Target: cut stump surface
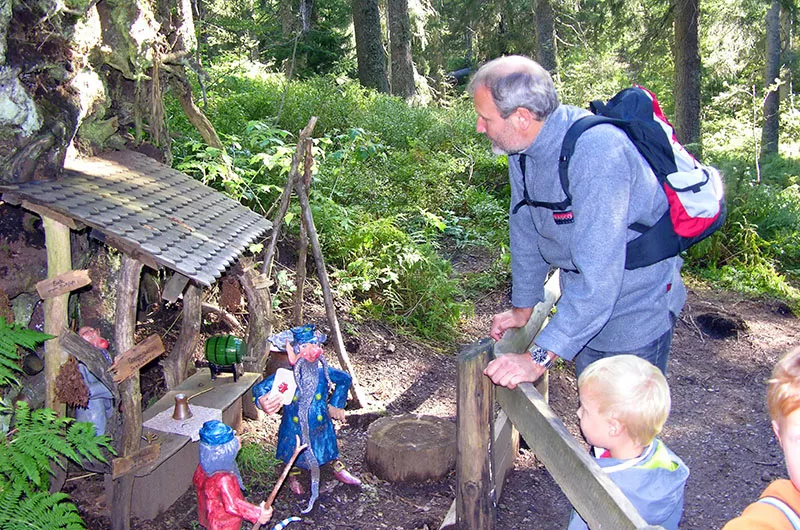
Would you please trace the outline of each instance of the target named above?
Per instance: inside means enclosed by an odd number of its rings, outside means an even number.
[[[379,477],[390,482],[413,482],[431,479],[436,480],[446,475],[455,464],[456,452],[456,427],[454,423],[434,416],[408,414],[378,419],[370,425],[367,431],[366,461],[371,470]]]

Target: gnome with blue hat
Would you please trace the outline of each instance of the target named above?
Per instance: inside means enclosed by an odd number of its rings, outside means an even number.
[[[263,524],[269,521],[274,510],[263,503],[258,507],[244,500],[242,493],[244,486],[235,459],[241,447],[239,438],[235,436],[232,428],[218,420],[211,420],[204,423],[200,431],[199,456],[199,464],[193,476],[193,482],[196,488],[198,503],[198,513],[199,523],[209,530],[241,530],[243,518],[254,523]]]
[[[296,445],[296,436],[300,435],[301,443],[310,446],[297,457],[296,465],[311,472],[311,496],[304,514],[312,510],[319,493],[320,466],[332,463],[335,478],[344,484],[360,485],[361,481],[348,472],[338,457],[338,448],[334,426],[331,418],[343,420],[347,396],[352,379],[348,373],[328,366],[321,345],[325,337],[317,331],[312,323],[290,329],[291,337],[285,332],[269,338],[277,347],[286,349],[293,371],[297,388],[291,402],[285,405],[278,433],[276,456],[285,462],[290,462]],[[267,414],[274,414],[280,409],[282,397],[279,393],[271,392],[275,378],[274,373],[253,387],[253,393],[256,404]],[[295,473],[289,476],[289,487],[297,494],[302,494],[303,490]]]

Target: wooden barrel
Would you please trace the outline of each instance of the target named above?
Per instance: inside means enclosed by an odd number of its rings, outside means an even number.
[[[205,344],[205,357],[210,362],[219,365],[230,365],[241,362],[242,358],[246,352],[246,343],[242,340],[236,337],[229,335],[218,335],[208,339]]]

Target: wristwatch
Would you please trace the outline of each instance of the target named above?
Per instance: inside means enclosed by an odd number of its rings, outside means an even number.
[[[538,346],[534,344],[529,351],[531,355],[532,360],[537,364],[541,365],[546,369],[548,369],[555,359],[555,356],[550,358],[549,352],[545,349]]]

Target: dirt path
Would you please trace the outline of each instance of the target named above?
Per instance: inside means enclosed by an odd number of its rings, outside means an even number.
[[[764,382],[778,356],[800,342],[800,321],[775,302],[751,301],[716,291],[694,291],[676,329],[668,378],[673,394],[673,410],[662,438],[689,466],[691,473],[686,492],[686,504],[681,529],[717,529],[756,497],[771,479],[786,476],[782,454],[771,432],[764,402]],[[371,475],[363,464],[366,427],[381,413],[417,412],[455,419],[455,352],[439,352],[407,339],[378,324],[360,325],[347,321],[347,341],[358,376],[373,404],[369,411],[352,411],[338,431],[343,460],[366,482],[361,490],[333,482],[329,471],[323,468],[322,493],[315,509],[289,529],[437,529],[453,498],[454,477],[452,473],[441,482],[405,485],[391,485]],[[564,529],[571,506],[550,477],[529,451],[523,450],[508,480],[498,510],[498,529]],[[577,394],[571,365],[551,373],[551,406],[577,437]],[[89,477],[69,484],[90,529],[108,528],[108,515],[102,497],[102,479]],[[194,493],[189,490],[172,509],[153,521],[133,521],[134,530],[197,528]],[[505,293],[484,297],[479,303],[474,317],[465,323],[464,344],[485,335],[492,314],[504,306]],[[275,504],[277,518],[297,515],[307,498],[296,498],[284,487]],[[705,324],[715,322],[708,314],[725,316],[742,328],[725,337],[713,338]],[[261,437],[273,444],[277,421],[246,422],[247,436]],[[251,501],[265,497],[265,491],[246,492]]]

